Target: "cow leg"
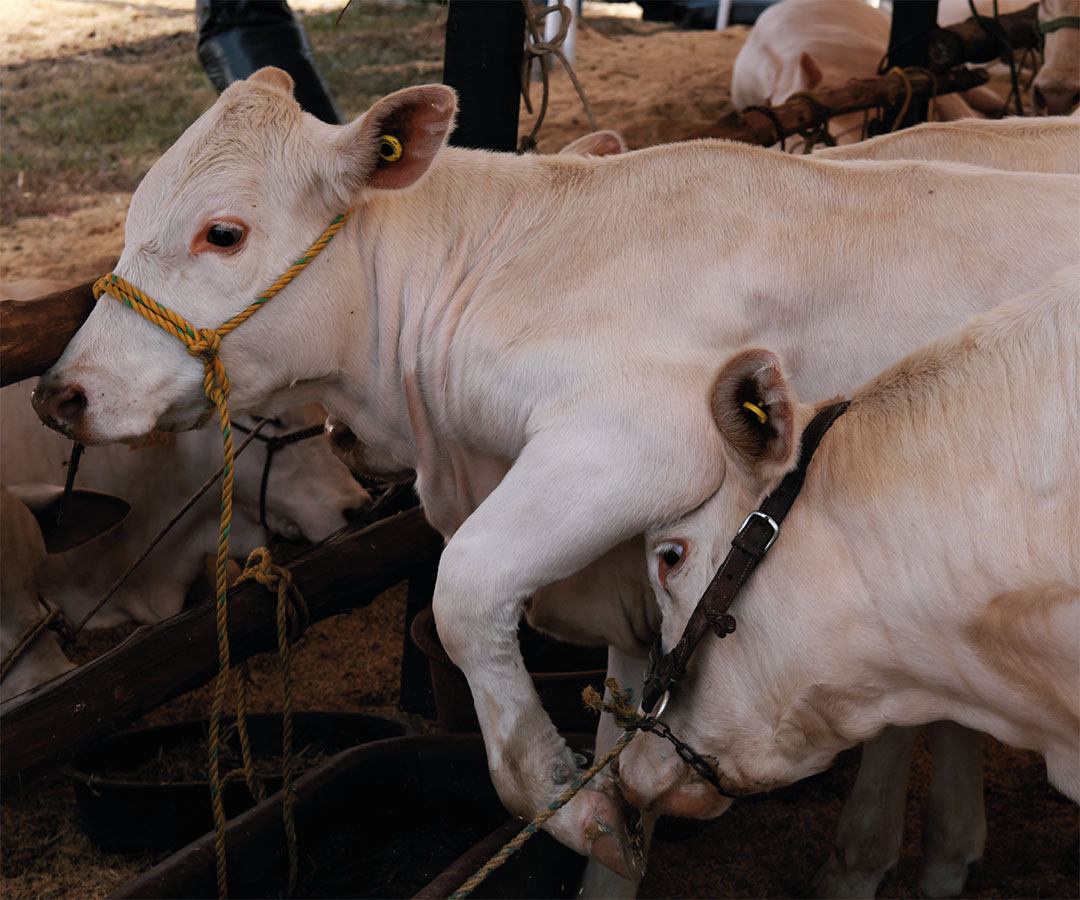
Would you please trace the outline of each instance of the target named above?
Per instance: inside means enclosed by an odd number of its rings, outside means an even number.
[[[874,896],[878,885],[885,874],[898,863],[907,793],[908,776],[917,728],[890,727],[875,739],[863,745],[860,767],[852,792],[841,813],[832,852],[815,879],[814,896],[824,898],[869,898]]]
[[[624,878],[590,858],[586,865],[581,885],[577,897],[584,900],[635,900],[640,882],[640,877]],[[640,696],[647,660],[629,655],[615,648],[608,648],[608,676],[616,678],[622,689],[633,688],[635,696]],[[599,720],[595,746],[598,755],[613,745],[624,732],[615,723],[612,716],[604,713]],[[641,813],[641,854],[646,858],[656,819],[655,815],[646,811]],[[597,776],[598,788],[605,790],[617,790],[609,768]]]
[[[948,720],[929,724],[928,733],[932,754],[932,775],[928,798],[923,817],[923,847],[924,865],[919,887],[925,896],[933,898],[958,896],[963,889],[970,864],[981,858],[986,838],[986,825],[983,794],[981,735]]]
[[[620,416],[609,406],[602,410],[577,410],[573,422],[533,435],[504,479],[450,539],[442,555],[433,602],[437,628],[450,658],[462,669],[470,685],[487,752],[492,779],[502,801],[514,813],[530,819],[549,805],[574,778],[577,770],[573,755],[546,715],[522,661],[516,630],[526,599],[544,585],[573,574],[620,542],[643,531],[650,522],[669,518],[702,502],[715,486],[704,473],[717,472],[715,428],[692,407],[682,416],[679,428],[659,417],[641,419],[635,408]],[[599,859],[628,878],[638,872],[618,804],[603,791],[585,790],[548,822],[546,828],[565,845]],[[586,430],[581,422],[605,422],[607,430]]]

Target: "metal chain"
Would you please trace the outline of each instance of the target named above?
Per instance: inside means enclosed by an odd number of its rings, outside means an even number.
[[[649,731],[671,742],[680,758],[690,766],[701,777],[714,786],[718,792],[725,796],[729,796],[722,788],[714,769],[704,758],[688,745],[677,738],[672,732],[667,724],[657,718],[642,722],[638,730]]]

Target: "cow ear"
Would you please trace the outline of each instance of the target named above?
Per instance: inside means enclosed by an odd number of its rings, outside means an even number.
[[[803,51],[800,56],[799,65],[805,79],[806,86],[804,90],[812,90],[820,84],[823,79],[823,74],[811,55],[807,52]]]
[[[294,95],[294,82],[291,76],[284,70],[271,66],[267,66],[257,70],[247,79],[248,83],[253,83],[265,85],[285,94],[292,99]]]
[[[618,155],[627,152],[627,146],[623,138],[618,132],[608,130],[594,132],[577,139],[568,144],[559,151],[559,155],[604,156]]]
[[[719,430],[730,446],[735,461],[753,493],[764,490],[774,479],[792,467],[797,447],[794,402],[777,357],[772,352],[762,349],[748,349],[738,353],[725,363],[715,379],[711,400],[712,413]]]
[[[412,185],[426,173],[437,153],[442,149],[452,128],[456,107],[456,94],[446,85],[422,85],[401,90],[379,100],[361,117],[343,129],[335,145],[338,184],[351,196],[363,188],[400,189]]]

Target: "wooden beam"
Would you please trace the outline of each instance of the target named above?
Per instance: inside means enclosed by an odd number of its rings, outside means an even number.
[[[908,88],[904,78],[898,72],[888,75],[864,79],[854,79],[839,87],[819,90],[799,95],[783,104],[769,108],[768,113],[752,108],[725,117],[697,136],[728,139],[766,146],[773,144],[780,138],[815,129],[832,117],[854,111],[895,104],[906,96]],[[924,70],[913,70],[905,73],[914,96],[928,96],[936,85],[937,95],[965,90],[987,82],[986,71],[959,69],[951,72],[934,75]]]
[[[72,337],[90,313],[95,304],[92,292],[93,281],[66,290],[45,295],[31,301],[0,300],[0,387],[43,373],[57,360]]]
[[[892,9],[887,68],[927,67],[929,32],[937,26],[938,0],[905,0],[905,2],[894,4]],[[898,118],[903,114],[898,127],[910,127],[926,120],[928,109],[928,97],[918,96],[905,103],[886,109],[881,122],[882,131],[894,130]]]
[[[8,791],[71,757],[73,753],[159,705],[215,678],[218,668],[214,604],[208,602],[151,627],[140,628],[118,647],[65,675],[0,704],[0,784]],[[444,541],[425,521],[421,509],[412,508],[366,527],[349,526],[288,565],[308,607],[313,622],[344,610],[366,605],[382,592],[438,559]],[[246,583],[229,591],[229,633],[233,663],[276,647],[274,598],[259,584]]]
[[[928,64],[932,71],[941,72],[966,63],[984,63],[999,59],[1003,51],[1001,43],[982,25],[974,17],[948,28],[934,29],[929,35]],[[1035,46],[1038,38],[1035,28],[1038,4],[1034,3],[1025,9],[988,20],[991,31],[998,28],[1010,47],[1017,50]]]

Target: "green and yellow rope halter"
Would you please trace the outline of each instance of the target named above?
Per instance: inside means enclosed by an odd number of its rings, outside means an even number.
[[[245,321],[305,269],[343,227],[351,213],[351,209],[337,217],[316,241],[286,272],[244,309],[216,329],[197,329],[181,316],[156,301],[115,273],[110,273],[97,281],[93,288],[95,299],[107,294],[132,309],[182,342],[192,356],[200,357],[204,364],[204,392],[219,413],[224,449],[221,513],[217,557],[216,588],[217,598],[216,621],[219,650],[219,671],[213,699],[210,727],[210,770],[211,796],[218,842],[223,849],[225,822],[217,751],[229,669],[231,664],[227,628],[227,585],[226,572],[232,511],[233,469],[233,445],[228,407],[229,379],[219,355],[221,339]],[[227,896],[227,887],[224,854],[218,853],[217,876],[220,897]]]

